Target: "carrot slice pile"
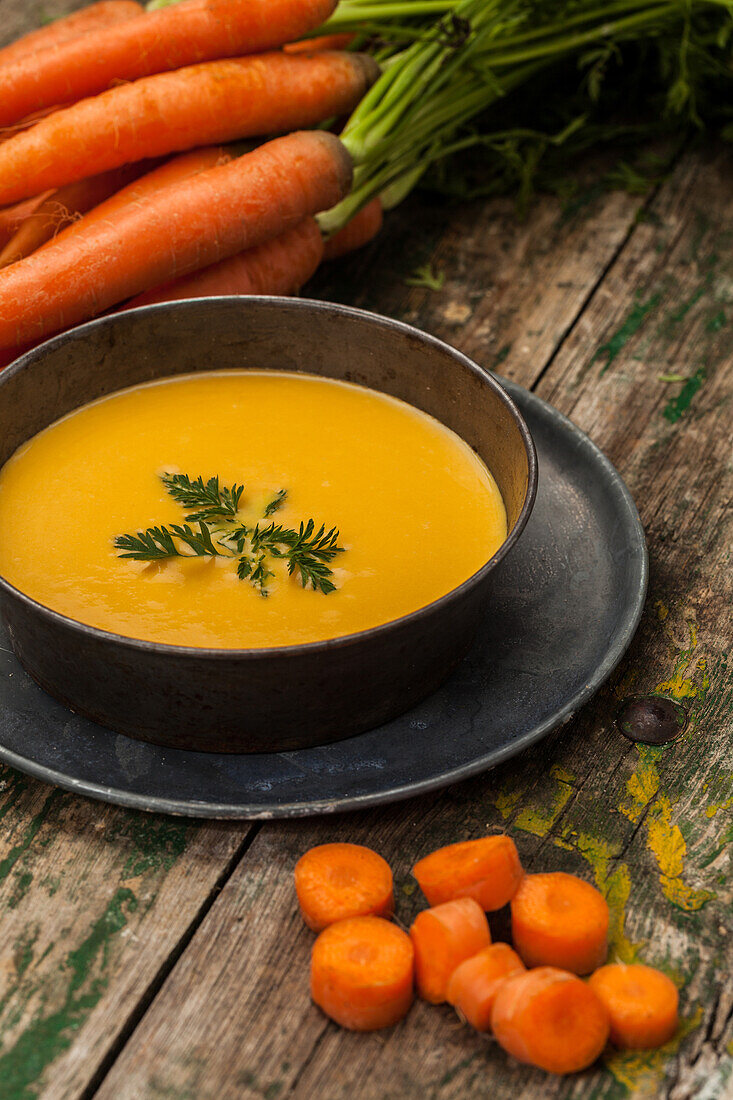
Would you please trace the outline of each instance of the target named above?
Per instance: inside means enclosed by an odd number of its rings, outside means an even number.
[[[592,1064],[604,1048],[609,1034],[609,1019],[607,1009],[593,990],[575,975],[552,967],[540,967],[508,978],[500,987],[493,1006],[491,1024],[494,1035],[502,1047],[518,1060],[557,1074],[577,1072]]]
[[[562,872],[526,875],[511,902],[512,936],[515,947],[527,967],[546,966],[559,967],[580,975],[588,974],[602,964],[606,959],[609,916],[608,905],[600,892],[584,880]]]
[[[654,968],[640,964],[610,964],[601,968],[591,975],[588,984],[607,1008],[610,1018],[610,1038],[615,1045],[625,1049],[651,1049],[661,1046],[672,1038],[678,1026],[678,990],[665,974]]]
[[[419,913],[409,930],[414,946],[417,989],[421,997],[431,1003],[441,1003],[447,999],[449,981],[454,971],[463,962],[491,944],[489,926],[484,912],[473,898],[459,898]]]
[[[460,964],[451,977],[447,989],[447,1000],[470,1025],[480,1031],[489,1031],[493,1004],[502,985],[509,976],[525,970],[523,963],[516,953],[508,944],[496,942]]]
[[[395,925],[379,917],[368,916],[339,921],[322,931],[313,945],[311,964],[311,996],[315,1003],[335,1022],[351,1030],[368,1031],[393,1025],[405,1016],[413,1000],[414,953],[410,938]]]
[[[390,867],[382,857],[367,847],[349,843],[331,843],[312,848],[301,857],[295,867],[295,886],[301,913],[306,924],[314,931],[319,932],[335,922],[350,918],[371,915],[388,918],[393,912],[393,879]]]
[[[485,911],[500,909],[513,898],[524,875],[515,844],[508,836],[499,835],[458,843],[441,848],[416,863],[413,869],[413,873],[430,905],[436,905],[460,897],[473,897]]]

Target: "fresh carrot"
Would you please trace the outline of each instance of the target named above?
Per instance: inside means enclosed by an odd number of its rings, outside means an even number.
[[[22,57],[0,69],[0,125],[11,124],[38,110],[62,103],[72,103],[104,91],[119,81],[127,82],[206,61],[264,51],[294,40],[319,26],[335,8],[334,0],[184,0],[177,4],[64,41],[43,55],[42,64],[33,56]]]
[[[155,166],[96,206],[80,219],[72,223],[64,232],[64,240],[76,233],[88,233],[93,225],[112,224],[123,211],[138,207],[158,192],[174,183],[181,182],[215,166],[226,164],[232,159],[230,154],[220,146],[209,146],[181,154]]]
[[[310,929],[319,932],[337,921],[362,916],[392,917],[394,908],[392,871],[385,860],[373,850],[360,845],[348,843],[329,843],[312,848],[299,859],[295,868],[295,886],[302,917]]]
[[[673,1037],[678,1027],[678,991],[672,981],[659,970],[640,964],[609,964],[595,971],[587,982],[606,1007],[610,1017],[610,1038],[612,1043],[624,1049],[652,1049],[663,1045]]]
[[[590,884],[570,874],[556,872],[525,876],[511,903],[512,933],[514,946],[528,967],[547,966],[559,967],[581,975],[590,973],[604,962],[607,954],[607,939],[609,920],[608,905],[600,892]]]
[[[523,876],[523,872],[515,844],[507,835],[497,835],[457,843],[438,849],[415,864],[412,872],[431,906],[460,897],[472,897],[487,911],[499,909],[508,903],[516,893]]]
[[[476,901],[471,898],[460,898],[423,911],[417,916],[409,931],[414,945],[417,988],[421,998],[435,1004],[447,1000],[448,984],[454,971],[462,963],[492,943],[486,915]]]
[[[376,64],[368,56],[349,53],[321,53],[291,56],[280,52],[203,64],[124,85],[55,113],[0,145],[0,205],[135,161],[197,146],[312,126],[355,105],[377,73]]]
[[[147,198],[146,202],[125,208],[113,219],[93,221],[88,227],[72,226],[31,256],[0,271],[0,348],[19,346],[92,317],[146,289],[207,266],[278,235],[308,215],[330,207],[348,192],[351,181],[351,159],[337,136],[324,131],[296,132],[269,142],[246,155],[159,190]]]
[[[285,44],[283,48],[286,53],[304,53],[323,50],[343,50],[348,48],[357,36],[351,32],[318,36],[308,39],[303,39]]]
[[[508,977],[525,969],[521,960],[509,945],[496,942],[460,964],[451,976],[447,990],[447,1000],[470,1025],[481,1032],[490,1030],[491,1011],[500,987]]]
[[[383,225],[383,212],[381,202],[377,195],[337,232],[326,241],[324,259],[332,260],[364,246],[375,237]]]
[[[45,200],[53,192],[47,191],[42,194],[22,201],[16,204],[0,209],[0,247],[4,247],[23,223]]]
[[[144,11],[143,5],[134,0],[99,0],[87,7],[54,20],[48,24],[23,36],[14,42],[0,49],[0,65],[11,63],[25,57],[37,56],[39,51],[55,46],[105,26],[110,26],[140,16]]]
[[[540,967],[508,978],[498,990],[491,1016],[491,1028],[500,1045],[516,1059],[556,1074],[572,1073],[584,1069],[595,1061],[605,1046],[609,1032],[608,1011],[593,990],[575,975],[552,967]]]
[[[311,964],[311,995],[313,1000],[329,1017],[342,1026],[357,1031],[369,1031],[393,1025],[405,1016],[413,1000],[414,953],[411,940],[399,927],[380,917],[366,916],[336,922],[320,933],[313,946]]]
[[[307,218],[291,229],[270,240],[186,277],[146,292],[130,300],[123,308],[129,309],[154,303],[226,295],[246,296],[253,295],[293,295],[315,273],[321,261],[323,252],[323,239],[315,219]]]
[[[26,257],[54,237],[59,230],[106,199],[139,174],[140,169],[134,166],[118,169],[59,188],[38,205],[19,227],[0,253],[0,268]]]

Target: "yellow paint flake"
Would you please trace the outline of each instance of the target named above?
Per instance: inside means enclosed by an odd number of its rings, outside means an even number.
[[[684,869],[684,862],[687,850],[686,843],[678,826],[671,823],[672,805],[667,795],[660,795],[650,810],[648,825],[648,846],[654,855],[660,870],[660,885],[665,896],[676,906],[687,911],[696,911],[703,907],[705,903],[716,896],[712,891],[694,889],[683,882],[681,876]]]
[[[649,746],[640,745],[636,747],[639,758],[639,763],[627,783],[627,790],[631,800],[619,804],[619,811],[633,823],[637,823],[640,819],[643,812],[658,792],[660,785],[660,778],[654,761],[658,755],[659,750]]]
[[[705,811],[705,815],[708,819],[712,819],[720,810],[726,810],[733,806],[733,795],[726,800],[716,803],[711,804]]]
[[[654,1051],[639,1051],[617,1052],[606,1059],[606,1066],[620,1083],[626,1087],[635,1100],[647,1100],[658,1095],[658,1088],[664,1077],[667,1063],[677,1052],[682,1041],[700,1025],[703,1015],[702,1007],[698,1005],[690,1018],[681,1020],[677,1035],[668,1043]]]
[[[495,805],[501,814],[503,819],[506,820],[513,816],[514,812],[524,793],[524,789],[510,791],[505,788],[496,796]]]
[[[661,599],[654,602],[654,606],[657,612],[658,617],[660,621],[664,621],[669,616],[669,607]]]
[[[572,782],[574,778],[570,773],[557,766],[553,766],[550,770],[550,776],[556,781],[557,787],[550,797],[550,806],[539,807],[530,805],[523,808],[518,815],[514,823],[516,827],[539,837],[545,837],[559,818],[573,793]]]
[[[619,853],[606,841],[586,833],[577,834],[574,846],[593,869],[596,885],[608,902],[610,912],[609,943],[611,958],[626,963],[635,962],[643,943],[633,943],[625,934],[625,912],[631,890],[631,879],[628,864],[617,862],[611,871],[611,863]]]

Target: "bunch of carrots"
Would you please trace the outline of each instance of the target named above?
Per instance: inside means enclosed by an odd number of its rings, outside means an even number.
[[[50,335],[120,305],[222,294],[288,294],[297,291],[323,260],[356,246],[380,227],[381,209],[377,202],[326,244],[314,216],[346,198],[353,177],[350,156],[337,137],[320,126],[349,114],[378,75],[378,66],[368,55],[335,49],[344,39],[303,44],[302,38],[330,16],[337,0],[184,0],[174,7],[147,12],[134,0],[102,0],[0,49],[0,365]]]
[[[514,841],[502,834],[445,846],[422,859],[411,869],[430,907],[420,912],[407,933],[393,921],[394,902],[392,869],[379,854],[363,846],[346,843],[323,844],[305,853],[295,867],[295,886],[303,920],[318,935],[311,953],[311,995],[316,1004],[337,1024],[360,1032],[394,1025],[408,1013],[415,993],[431,1004],[450,1003],[464,1022],[481,1032],[490,1033],[506,1051],[520,1061],[557,1074],[573,1073],[592,1065],[609,1041],[621,1049],[651,1049],[665,1044],[678,1027],[678,990],[661,971],[641,964],[606,964],[609,911],[601,892],[587,882],[567,873],[524,874]],[[493,940],[486,914],[509,904],[513,946]]]

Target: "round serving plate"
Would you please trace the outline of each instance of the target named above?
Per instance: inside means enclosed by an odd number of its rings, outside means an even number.
[[[634,502],[616,470],[584,433],[538,397],[507,381],[502,382],[528,422],[539,456],[539,485],[534,511],[513,553],[497,569],[488,611],[470,654],[439,690],[403,716],[366,733],[320,747],[269,754],[215,754],[165,748],[113,733],[71,712],[45,694],[19,665],[0,626],[0,760],[44,781],[101,800],[152,811],[208,818],[261,819],[315,815],[394,801],[446,785],[488,769],[533,744],[574,715],[609,676],[630,643],[641,616],[646,590],[648,566],[644,534]]]

